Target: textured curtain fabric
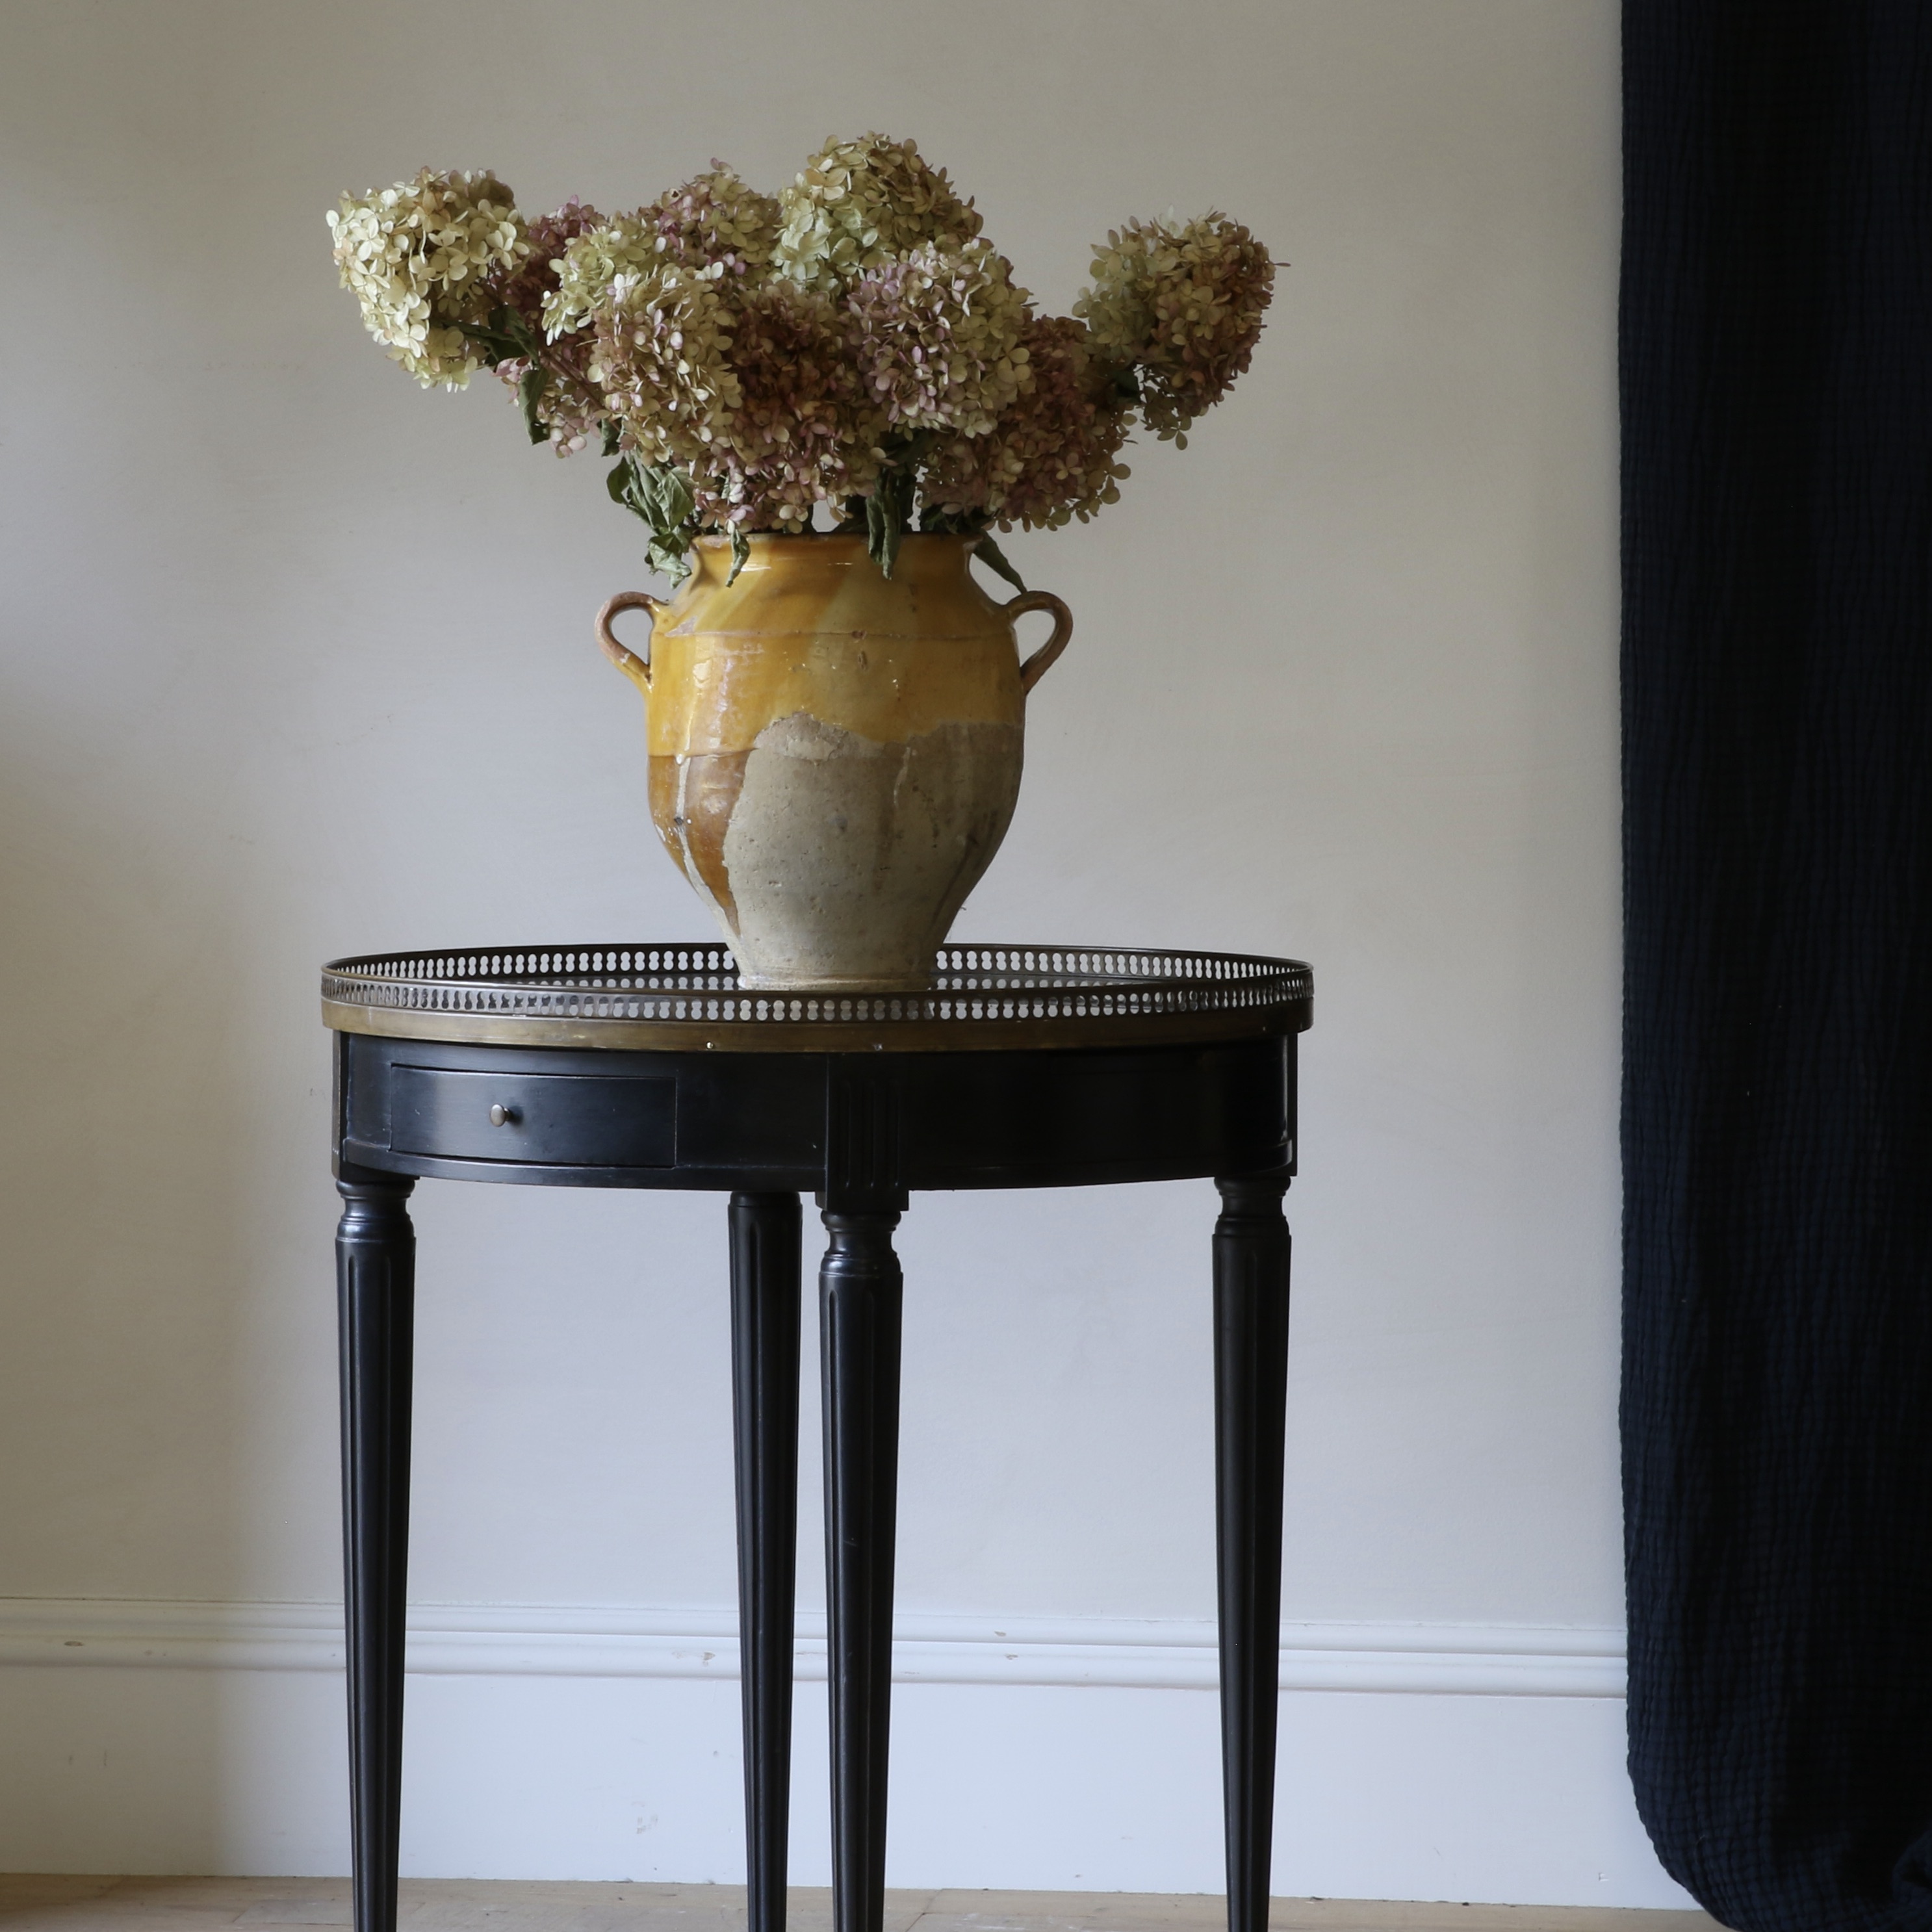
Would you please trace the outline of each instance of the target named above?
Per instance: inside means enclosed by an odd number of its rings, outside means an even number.
[[[1632,1772],[1641,1811],[1665,1864],[1719,1919],[1745,1932],[1932,1928],[1932,0],[1625,0],[1625,249],[1622,336],[1627,941],[1624,1442]]]

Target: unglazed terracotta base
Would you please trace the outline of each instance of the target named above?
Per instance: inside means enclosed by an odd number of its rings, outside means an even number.
[[[995,604],[968,572],[971,538],[908,537],[889,581],[856,537],[753,537],[750,561],[728,587],[730,548],[724,539],[700,539],[694,572],[673,603],[624,592],[599,614],[599,642],[646,695],[651,814],[668,852],[717,917],[748,987],[774,990],[888,990],[924,986],[954,917],[990,862],[1010,824],[1021,780],[1025,692],[1064,646],[1071,620],[1060,602],[1040,592]],[[654,622],[648,660],[626,650],[610,633],[610,616],[626,608],[649,608]],[[1057,619],[1052,640],[1022,668],[1012,621],[1028,610],[1050,610]]]

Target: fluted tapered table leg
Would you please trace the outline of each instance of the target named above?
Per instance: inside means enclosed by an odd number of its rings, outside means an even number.
[[[354,1919],[356,1932],[394,1932],[396,1920],[402,1746],[410,1436],[415,1238],[406,1203],[415,1184],[410,1179],[360,1172],[337,1183],[345,1203],[338,1232],[350,1748],[352,1795]]]
[[[1229,1932],[1268,1932],[1277,1724],[1286,1378],[1288,1360],[1290,1236],[1281,1208],[1288,1178],[1278,1174],[1217,1180],[1223,1204],[1214,1240],[1218,1582],[1228,1910]]]
[[[827,1212],[823,1216],[831,1241],[820,1268],[821,1353],[824,1389],[835,1932],[881,1932],[884,1883],[902,1290],[901,1268],[891,1243],[897,1212]]]
[[[730,1209],[740,1644],[749,1932],[782,1932],[785,1923],[793,1700],[801,1305],[801,1208],[796,1193],[734,1192]]]

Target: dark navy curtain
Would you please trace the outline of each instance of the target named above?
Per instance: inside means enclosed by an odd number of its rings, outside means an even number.
[[[1932,1932],[1932,0],[1625,0],[1625,253],[1622,316],[1626,943],[1624,1462],[1630,1638],[1630,1762],[1641,1812],[1666,1866],[1722,1922],[1748,1932]]]

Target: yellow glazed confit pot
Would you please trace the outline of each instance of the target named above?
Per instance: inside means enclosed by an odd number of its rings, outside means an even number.
[[[1038,592],[997,603],[968,571],[974,537],[921,534],[904,538],[890,580],[870,557],[862,536],[757,536],[734,584],[728,538],[698,538],[692,574],[668,603],[634,591],[611,598],[596,620],[599,645],[645,695],[650,814],[668,851],[718,920],[747,987],[784,991],[913,989],[929,984],[939,946],[1006,832],[1021,783],[1025,696],[1067,644],[1072,616],[1059,598]],[[647,656],[631,652],[612,634],[612,619],[632,608],[650,610],[652,623]],[[1022,665],[1014,620],[1035,610],[1053,614],[1051,638]]]

